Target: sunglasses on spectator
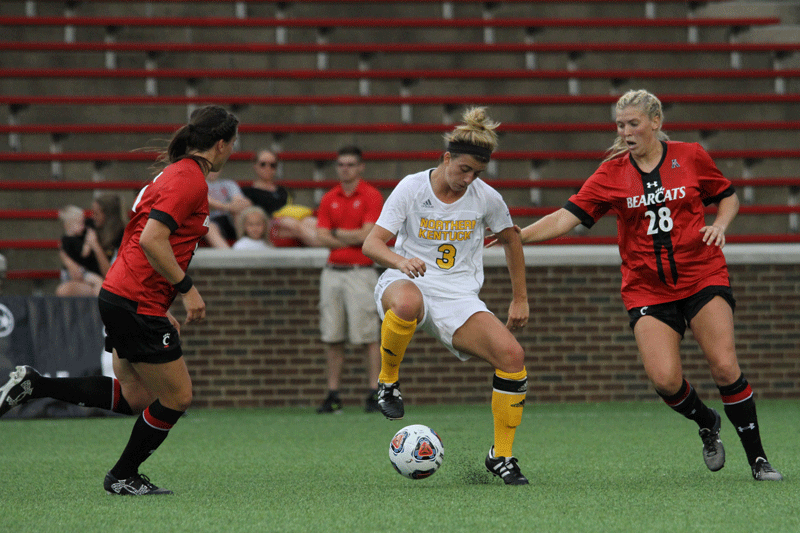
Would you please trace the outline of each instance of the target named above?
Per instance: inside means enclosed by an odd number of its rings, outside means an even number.
[[[278,163],[276,162],[278,161],[273,162],[263,161],[259,161],[258,164],[260,167],[264,167],[269,165],[272,168],[277,168]]]

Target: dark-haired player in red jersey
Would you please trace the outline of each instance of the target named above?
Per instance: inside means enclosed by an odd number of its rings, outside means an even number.
[[[0,416],[13,407],[33,399],[47,397],[89,407],[98,407],[125,414],[140,413],[121,458],[105,477],[104,487],[107,493],[125,495],[173,494],[168,490],[158,488],[138,471],[139,467],[167,437],[169,431],[191,404],[192,384],[182,353],[178,323],[168,310],[180,291],[187,316],[187,324],[205,318],[205,303],[186,271],[198,242],[208,231],[209,217],[207,173],[221,169],[231,154],[237,136],[238,118],[219,106],[206,106],[193,112],[188,123],[177,131],[159,160],[168,163],[164,170],[143,188],[135,200],[117,257],[106,276],[99,298],[100,313],[107,332],[107,350],[114,350],[114,373],[118,377],[46,378],[29,366],[18,366],[0,392]]]
[[[781,480],[783,476],[770,465],[762,447],[752,389],[743,376],[736,357],[733,329],[733,299],[724,255],[725,231],[738,212],[739,203],[731,183],[722,175],[704,149],[696,143],[671,142],[661,131],[663,113],[660,101],[646,90],[628,91],[616,104],[617,137],[605,161],[564,207],[520,231],[523,243],[545,241],[565,234],[581,223],[589,228],[610,209],[617,214],[619,251],[622,259],[622,295],[647,375],[658,393],[671,408],[698,423],[705,463],[712,472],[723,468],[726,454],[719,438],[720,414],[705,405],[682,374],[679,345],[688,324],[704,353],[724,404],[725,413],[737,430],[756,480]],[[710,226],[705,223],[704,206],[718,204],[717,218]]]

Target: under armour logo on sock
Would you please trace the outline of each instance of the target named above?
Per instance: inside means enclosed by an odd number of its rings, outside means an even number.
[[[749,425],[742,427],[737,427],[738,432],[742,433],[746,430],[753,430],[756,428],[755,423],[750,423]]]

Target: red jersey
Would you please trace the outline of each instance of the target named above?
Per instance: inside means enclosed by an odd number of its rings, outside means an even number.
[[[352,195],[347,196],[340,184],[326,193],[321,200],[318,210],[317,226],[322,228],[335,229],[354,230],[362,228],[364,224],[374,224],[380,216],[382,208],[383,200],[381,193],[374,187],[361,179]],[[351,246],[332,250],[329,255],[328,262],[332,264],[351,265],[372,265],[373,261],[362,253],[361,246]]]
[[[585,226],[590,227],[610,209],[617,213],[618,241],[622,263],[622,299],[627,309],[674,301],[688,297],[710,285],[729,285],[727,266],[720,247],[703,244],[700,229],[705,226],[704,207],[733,194],[734,190],[729,180],[724,177],[705,150],[698,143],[662,142],[664,150],[660,163],[649,173],[642,172],[628,154],[603,163],[564,207],[580,218]]]
[[[106,276],[103,286],[107,291],[136,303],[139,315],[165,316],[177,293],[176,289],[152,267],[139,243],[141,233],[149,218],[153,218],[165,224],[171,231],[169,241],[178,263],[185,272],[199,241],[208,231],[209,220],[208,187],[204,175],[197,162],[191,159],[182,159],[166,168],[140,191],[132,207],[132,216],[126,227],[118,254]]]

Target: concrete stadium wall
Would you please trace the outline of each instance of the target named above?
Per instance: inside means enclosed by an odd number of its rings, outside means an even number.
[[[208,306],[207,321],[184,327],[182,334],[187,361],[195,384],[195,407],[311,406],[323,401],[326,385],[324,347],[318,335],[318,304],[319,274],[327,255],[325,249],[277,249],[267,254],[201,249],[189,269]],[[530,402],[583,402],[655,400],[656,396],[644,373],[620,296],[619,255],[615,246],[526,246],[531,321],[518,338],[526,351]],[[800,245],[727,245],[726,250],[737,307],[735,316],[737,351],[740,363],[758,398],[800,398]],[[490,399],[492,369],[482,360],[461,362],[424,332],[418,332],[408,349],[400,373],[404,398],[408,404],[484,402]],[[492,311],[505,321],[510,288],[502,250],[485,251],[486,280],[481,296]],[[703,398],[714,400],[719,396],[698,346],[688,331],[682,345],[685,374]],[[342,394],[345,405],[360,405],[368,387],[364,359],[360,352],[348,350],[342,378]],[[184,315],[179,299],[172,310],[178,318]]]

